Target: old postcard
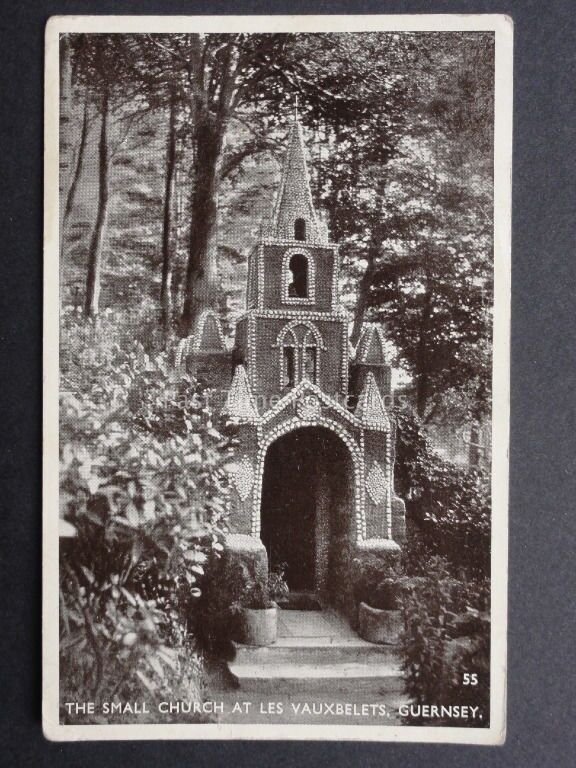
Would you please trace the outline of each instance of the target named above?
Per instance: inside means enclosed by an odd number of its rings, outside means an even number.
[[[49,739],[304,739],[501,744],[505,737],[512,62],[512,21],[501,15],[348,16],[56,17],[48,22],[46,57],[44,542],[44,731]]]

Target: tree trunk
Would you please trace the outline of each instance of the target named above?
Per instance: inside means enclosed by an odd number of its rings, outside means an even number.
[[[428,339],[432,297],[428,287],[423,302],[416,360],[417,362],[416,373],[416,408],[418,416],[422,419],[424,419],[430,393],[429,388],[430,383],[429,379],[428,364]]]
[[[60,41],[60,76],[59,80],[60,96],[60,109],[59,113],[60,121],[60,187],[61,195],[69,176],[72,163],[72,137],[73,133],[72,124],[72,64],[69,34],[63,34]]]
[[[370,290],[374,277],[377,262],[380,255],[382,240],[384,239],[385,233],[383,225],[381,223],[374,226],[370,243],[367,254],[367,264],[366,269],[360,281],[358,296],[354,312],[353,326],[350,339],[353,345],[356,346],[360,338],[361,333],[366,311],[368,307]],[[382,207],[384,199],[383,187],[381,182],[377,192],[377,201],[378,207]]]
[[[61,246],[61,259],[63,259],[65,252],[65,242],[66,232],[71,214],[74,206],[77,190],[83,167],[88,132],[89,116],[88,97],[84,103],[83,116],[79,143],[72,175],[68,189],[62,217],[60,238]]]
[[[225,126],[214,122],[208,114],[203,114],[200,109],[194,131],[194,186],[192,199],[189,255],[186,274],[183,312],[181,322],[181,331],[183,336],[191,334],[196,320],[204,309],[215,306],[218,294],[217,265],[217,197],[220,166]]]
[[[160,297],[162,326],[166,329],[170,326],[171,315],[171,292],[172,270],[171,234],[172,216],[172,203],[174,184],[174,177],[176,162],[176,118],[177,108],[176,101],[173,96],[170,103],[169,122],[167,140],[166,170],[164,204],[163,213],[162,248],[162,277]]]
[[[481,433],[479,424],[476,422],[471,423],[468,462],[470,467],[478,467],[482,458]]]
[[[64,238],[64,208],[63,203],[65,191],[69,186],[69,178],[72,164],[71,149],[72,122],[71,107],[72,71],[70,40],[68,34],[62,34],[60,38],[60,73],[59,84],[60,92],[59,115],[59,169],[59,245],[60,249],[59,276],[60,286],[64,286],[64,269],[62,257]]]
[[[368,298],[373,276],[373,265],[369,262],[359,284],[358,295],[354,311],[353,325],[350,340],[355,347],[360,339],[361,333],[367,307],[368,307]]]
[[[416,408],[418,416],[423,420],[426,412],[429,394],[429,378],[426,372],[422,372],[418,374],[416,392]]]
[[[102,94],[101,107],[101,125],[99,145],[98,167],[98,197],[96,218],[89,246],[88,261],[88,267],[84,313],[85,317],[96,317],[99,310],[99,303],[103,245],[105,233],[108,203],[109,161],[108,142],[108,127],[109,95],[106,88]]]

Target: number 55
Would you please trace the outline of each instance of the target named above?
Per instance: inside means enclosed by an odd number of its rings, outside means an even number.
[[[478,677],[476,673],[463,673],[463,685],[467,686],[468,685],[474,686],[478,684]]]

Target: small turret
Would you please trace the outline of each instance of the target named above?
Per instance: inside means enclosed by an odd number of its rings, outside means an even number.
[[[390,430],[390,422],[383,402],[378,389],[373,373],[370,370],[367,374],[364,387],[358,399],[355,414],[363,426],[369,429],[375,429],[385,431]]]
[[[176,354],[176,362],[177,368],[186,370],[193,376],[199,379],[203,385],[209,388],[220,388],[223,381],[230,380],[232,357],[224,336],[220,319],[214,310],[206,309],[198,318],[193,335],[181,341]]]
[[[351,378],[350,387],[352,396],[358,397],[366,385],[368,374],[372,374],[381,397],[386,401],[391,397],[391,370],[386,351],[386,340],[382,327],[374,322],[364,326],[360,339],[357,346],[354,361],[351,367]]]
[[[206,353],[215,352],[225,352],[227,349],[220,320],[214,310],[207,309],[203,312],[198,321],[197,325],[197,329],[192,347],[194,352],[202,352]]]
[[[258,414],[255,401],[251,391],[246,371],[243,365],[238,365],[235,370],[231,386],[227,398],[226,404],[223,410],[223,415],[237,423],[252,423],[258,420]]]

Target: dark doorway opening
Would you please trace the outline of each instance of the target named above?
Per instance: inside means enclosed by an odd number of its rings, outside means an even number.
[[[342,580],[342,569],[346,567],[344,552],[350,537],[353,515],[353,473],[349,452],[339,437],[326,428],[308,427],[292,431],[271,444],[266,454],[263,480],[261,518],[261,538],[267,550],[270,569],[285,566],[286,579],[291,592],[312,592],[329,596],[335,584]]]

